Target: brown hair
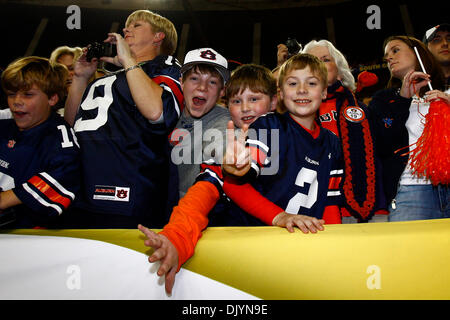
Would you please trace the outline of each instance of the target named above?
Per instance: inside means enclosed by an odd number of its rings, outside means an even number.
[[[64,73],[67,73],[67,68],[59,64],[55,66],[50,63],[49,59],[33,56],[18,59],[11,63],[4,71],[1,78],[1,84],[4,90],[16,92],[22,90],[29,90],[34,84],[49,97],[57,94],[59,98],[65,95],[66,86]]]
[[[214,66],[206,64],[198,63],[200,64],[196,64],[182,74],[182,81],[184,82],[188,76],[194,72],[202,74],[210,74],[220,79],[222,84],[222,88],[224,85],[224,81],[222,76],[221,75]]]
[[[391,36],[386,39],[383,44],[383,51],[386,47],[386,46],[390,41],[397,40],[404,42],[414,53],[414,47],[416,47],[423,63],[426,71],[430,76],[432,84],[434,89],[444,89],[445,85],[445,78],[441,66],[423,42],[413,37],[406,36],[400,35],[395,36]],[[387,85],[387,88],[400,88],[402,85],[402,79],[393,78],[392,73]],[[423,96],[424,93],[429,90],[428,85],[420,89],[420,96]],[[416,62],[415,71],[422,71],[418,60],[416,58]]]
[[[237,94],[241,93],[247,88],[254,92],[260,92],[271,97],[271,98],[277,94],[276,80],[270,70],[264,66],[253,64],[244,64],[235,69],[232,73],[230,79],[227,83],[225,96],[227,100]]]

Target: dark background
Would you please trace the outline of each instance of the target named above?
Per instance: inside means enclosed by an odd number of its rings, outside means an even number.
[[[336,1],[336,4],[319,6],[314,5],[287,9],[261,10],[254,8],[250,10],[226,11],[155,11],[168,18],[174,23],[180,40],[182,24],[190,24],[190,28],[186,51],[197,48],[209,46],[223,54],[227,59],[243,63],[252,63],[253,47],[253,29],[255,23],[261,23],[262,35],[261,44],[260,63],[271,69],[276,66],[276,45],[285,41],[289,37],[295,37],[303,46],[312,39],[328,39],[326,19],[332,16],[334,23],[335,45],[346,57],[356,74],[361,70],[358,66],[382,64],[382,45],[385,38],[391,35],[406,33],[400,10],[399,5],[406,4],[414,32],[413,36],[422,39],[425,31],[433,26],[448,20],[448,6],[439,1],[431,1],[409,2],[392,0],[394,1]],[[113,22],[119,22],[121,31],[127,17],[133,10],[116,10],[81,8],[81,30],[69,30],[66,26],[66,21],[70,15],[66,13],[66,7],[14,4],[4,0],[1,5],[1,15],[0,24],[2,32],[2,45],[0,61],[0,67],[4,68],[13,60],[24,55],[42,18],[47,17],[49,21],[33,55],[48,57],[54,48],[62,45],[75,46],[84,46],[94,41],[103,41]],[[366,26],[366,22],[370,15],[366,13],[367,6],[377,4],[381,9],[381,30],[369,30]],[[378,74],[383,85],[387,75],[387,68],[378,68],[373,71]],[[231,62],[229,67],[234,68],[239,64]]]

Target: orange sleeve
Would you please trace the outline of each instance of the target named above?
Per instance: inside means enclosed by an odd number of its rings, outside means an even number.
[[[206,228],[208,224],[208,215],[219,199],[219,193],[217,189],[212,183],[204,181],[198,181],[193,185],[179,202],[177,206],[173,209],[169,222],[160,233],[167,237],[177,249],[178,253],[178,271],[184,263],[193,255],[195,247],[202,234],[202,230]]]
[[[325,224],[340,224],[342,223],[340,211],[339,207],[335,205],[329,205],[331,206],[326,206],[323,213],[323,219],[325,220]]]
[[[266,224],[271,226],[274,217],[284,210],[263,196],[249,183],[241,184],[234,183],[232,179],[226,176],[223,186],[223,189],[227,196],[237,204],[241,209],[264,222]]]

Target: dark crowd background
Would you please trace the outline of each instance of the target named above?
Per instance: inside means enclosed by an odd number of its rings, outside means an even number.
[[[405,34],[422,39],[426,30],[442,22],[448,22],[449,5],[439,1],[428,1],[412,2],[404,0],[380,1],[300,1],[279,1],[280,5],[287,2],[303,4],[295,8],[265,10],[259,9],[256,0],[254,6],[246,8],[233,6],[237,1],[230,1],[230,10],[204,11],[189,10],[179,11],[166,11],[156,10],[151,7],[151,1],[142,1],[147,4],[141,9],[150,9],[168,18],[175,24],[180,41],[183,24],[189,24],[190,28],[184,52],[179,52],[180,46],[174,56],[182,56],[189,50],[201,47],[211,47],[222,53],[229,61],[231,70],[243,63],[257,62],[271,69],[276,66],[277,44],[286,42],[288,37],[294,38],[303,45],[313,39],[330,39],[346,57],[355,75],[364,70],[376,73],[380,81],[371,89],[376,90],[385,86],[388,76],[388,72],[382,58],[383,54],[382,46],[385,38],[392,35]],[[66,12],[67,6],[47,6],[41,4],[52,1],[35,1],[40,4],[27,4],[17,1],[0,1],[1,11],[0,27],[3,32],[2,50],[0,50],[0,68],[4,69],[8,64],[17,58],[24,56],[42,19],[47,18],[48,22],[35,48],[33,55],[49,57],[54,48],[64,45],[83,47],[95,41],[103,41],[114,22],[118,23],[118,31],[121,32],[127,16],[137,8],[126,10],[106,9],[111,1],[104,1],[105,9],[84,8],[79,2],[81,10],[81,29],[69,30],[65,24],[70,15]],[[378,5],[381,10],[381,29],[367,29],[366,23],[371,14],[366,12],[369,5]],[[259,61],[253,61],[253,42],[254,26],[260,22],[261,30]],[[331,36],[327,27],[331,21],[334,28]],[[228,3],[224,0],[220,4]]]

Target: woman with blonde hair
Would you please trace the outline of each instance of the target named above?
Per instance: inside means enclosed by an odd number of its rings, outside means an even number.
[[[83,48],[83,54],[75,64],[75,73],[65,107],[65,119],[73,126],[82,150],[82,162],[84,182],[82,186],[82,199],[76,206],[79,212],[74,212],[73,217],[78,216],[74,227],[99,228],[135,228],[139,223],[154,227],[161,227],[165,224],[169,207],[169,200],[177,201],[178,190],[177,185],[178,177],[170,175],[170,160],[169,143],[167,137],[177,122],[183,107],[180,82],[180,66],[173,56],[177,39],[175,26],[168,19],[148,10],[137,10],[127,18],[123,34],[109,33],[105,42],[115,45],[117,54],[113,57],[95,57],[88,61],[86,57],[88,48]],[[98,61],[104,61],[124,68],[88,83],[90,78],[96,70]]]

